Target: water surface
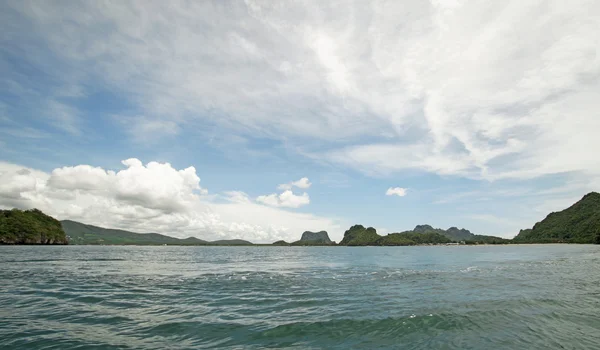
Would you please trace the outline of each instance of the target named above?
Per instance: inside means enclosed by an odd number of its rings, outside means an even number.
[[[0,349],[186,349],[209,348],[244,349],[274,348],[457,349],[600,349],[600,246],[582,245],[525,245],[519,246],[433,247],[202,247],[48,246],[0,246]]]

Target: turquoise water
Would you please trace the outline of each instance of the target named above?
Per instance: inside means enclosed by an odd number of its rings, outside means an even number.
[[[207,348],[250,349],[268,348],[461,349],[600,349],[600,246],[582,245],[535,245],[525,246],[431,247],[208,247],[0,246],[0,349],[183,349]]]

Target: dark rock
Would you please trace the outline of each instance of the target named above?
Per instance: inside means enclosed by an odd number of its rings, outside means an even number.
[[[302,235],[300,241],[309,241],[317,243],[331,244],[332,242],[328,236],[328,233],[325,231],[313,232],[309,231],[305,231]]]
[[[426,224],[424,225],[418,225],[414,228],[413,232],[421,233],[425,232],[434,231],[434,228],[431,226]]]
[[[473,238],[474,234],[469,231],[470,230],[463,229],[459,229],[456,227],[450,227],[447,231],[446,229],[445,235],[450,238],[457,241],[466,240]]]

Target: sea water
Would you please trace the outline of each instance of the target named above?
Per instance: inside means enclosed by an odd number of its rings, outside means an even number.
[[[204,348],[249,349],[271,348],[318,349],[600,349],[600,245],[511,245],[503,246],[359,247],[265,247],[0,246],[0,349],[197,349]]]

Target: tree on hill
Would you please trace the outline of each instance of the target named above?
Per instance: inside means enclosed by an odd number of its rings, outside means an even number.
[[[380,236],[373,227],[366,228],[361,225],[354,225],[344,233],[344,237],[339,245],[354,246],[406,246],[424,244],[443,244],[452,242],[452,240],[437,232],[427,230],[427,225],[423,225],[424,229],[419,232],[411,231],[407,231],[399,233],[392,233],[385,236]]]
[[[0,210],[0,244],[69,244],[59,221],[47,215],[37,209],[25,210],[13,209],[11,210]]]
[[[593,243],[598,242],[598,230],[600,230],[600,193],[592,192],[585,195],[582,199],[566,209],[559,212],[550,213],[545,219],[535,224],[532,229],[523,230],[512,240],[516,243]]]
[[[349,230],[345,231],[343,240],[338,244],[342,245],[353,246],[359,246],[376,245],[377,239],[381,238],[373,227],[366,228],[361,225],[353,225]]]
[[[424,244],[442,244],[449,243],[452,241],[450,239],[439,233],[435,232],[431,232],[419,233],[412,231],[406,231],[399,233],[392,233],[382,237],[377,241],[378,245],[387,246],[406,246]]]

